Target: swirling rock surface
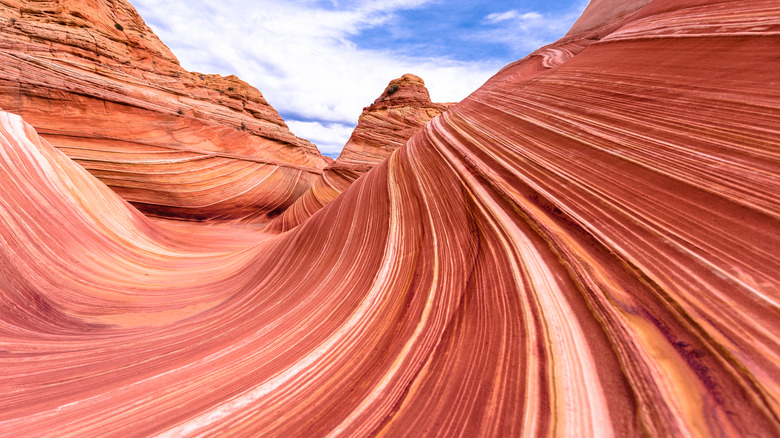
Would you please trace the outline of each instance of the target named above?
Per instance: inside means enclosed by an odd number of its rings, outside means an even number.
[[[311,218],[289,232],[273,236],[233,225],[173,225],[148,219],[43,140],[17,116],[0,114],[0,434],[7,436],[367,436],[780,436],[780,91],[780,5],[775,1],[650,1],[614,16],[594,2],[569,36],[509,66],[464,101],[448,109]]]
[[[0,0],[0,108],[22,115],[41,135],[147,214],[190,219],[260,219],[283,210],[305,191],[320,174],[325,162],[313,144],[294,136],[259,91],[233,76],[206,75],[185,71],[167,47],[151,31],[129,3],[123,0],[68,0],[54,1]]]
[[[412,74],[406,74],[399,78],[392,80],[372,105],[364,108],[357,126],[336,161],[325,168],[322,174],[302,196],[279,216],[273,219],[265,229],[270,232],[286,231],[299,225],[334,199],[360,177],[386,158],[395,150],[400,147],[429,121],[446,110],[452,103],[433,103],[422,79]]]

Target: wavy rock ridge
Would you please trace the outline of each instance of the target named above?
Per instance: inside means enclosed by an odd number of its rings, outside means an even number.
[[[386,158],[395,150],[400,147],[429,121],[443,112],[452,104],[444,103],[433,103],[422,79],[412,74],[406,74],[399,78],[392,80],[374,103],[363,110],[356,127],[337,160],[326,167],[321,177],[313,183],[312,187],[281,215],[270,222],[265,229],[270,232],[286,231],[302,223],[345,190],[356,180]]]
[[[614,17],[595,1],[569,36],[504,69],[478,91],[437,118],[311,218],[289,232],[270,237],[247,228],[192,226],[191,230],[151,221],[38,137],[17,116],[0,115],[0,407],[0,433],[20,436],[181,435],[287,436],[364,435],[479,436],[777,436],[780,432],[780,255],[780,156],[780,90],[778,86],[780,7],[777,2],[655,1]]]
[[[130,4],[123,0],[84,1],[80,0],[46,1],[0,1],[0,108],[22,115],[41,135],[147,214],[188,219],[262,219],[286,208],[311,185],[326,164],[314,145],[294,136],[259,91],[233,76],[206,75],[185,71],[167,47],[151,31]]]

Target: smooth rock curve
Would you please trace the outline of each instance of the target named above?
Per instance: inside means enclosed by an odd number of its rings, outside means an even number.
[[[16,116],[0,113],[0,434],[10,436],[212,436],[594,436],[776,436],[780,434],[780,159],[780,56],[780,5],[775,1],[652,1],[590,31],[575,33],[507,67],[467,99],[447,110],[316,214],[291,231],[271,237],[252,228],[165,224],[145,217],[39,137]],[[585,15],[612,17],[595,3]]]

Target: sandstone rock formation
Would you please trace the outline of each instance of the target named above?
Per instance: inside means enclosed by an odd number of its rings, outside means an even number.
[[[314,145],[294,136],[259,91],[235,77],[191,73],[180,67],[176,58],[145,24],[133,8],[124,0],[72,0],[50,1],[17,0],[0,2],[0,108],[23,116],[40,134],[147,214],[194,219],[234,219],[261,218],[286,208],[311,185],[326,164]]]
[[[0,113],[0,434],[22,436],[368,436],[779,436],[780,432],[780,164],[780,57],[780,5],[775,1],[655,0],[614,17],[594,3],[584,16],[604,18],[506,68],[466,100],[448,109],[311,218],[289,232],[270,237],[251,229],[194,223],[187,230],[145,217],[39,137],[17,117]]]
[[[429,121],[444,112],[452,103],[433,103],[422,79],[412,74],[406,74],[399,78],[392,80],[372,105],[364,108],[357,126],[336,161],[325,168],[322,174],[300,198],[279,216],[273,219],[265,229],[270,232],[286,231],[302,223],[345,190],[357,179],[385,159],[395,150],[400,147]]]

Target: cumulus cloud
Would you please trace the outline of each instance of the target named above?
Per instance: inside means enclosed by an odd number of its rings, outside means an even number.
[[[346,141],[341,139],[348,139],[354,128],[353,124],[333,123],[325,123],[314,121],[308,122],[293,120],[287,120],[288,127],[300,137],[308,139],[317,145],[321,153],[335,158],[341,150]]]
[[[400,14],[429,6],[439,0],[223,0],[219,2],[204,0],[131,0],[147,22],[171,49],[186,69],[207,73],[235,74],[260,90],[266,98],[283,116],[293,132],[332,154],[345,144],[362,110],[379,96],[389,81],[406,73],[414,73],[424,79],[434,101],[445,102],[461,101],[510,60],[454,60],[447,57],[418,56],[391,43],[386,47],[367,49],[360,46],[358,35],[367,30],[389,26]],[[473,38],[482,38],[490,43],[511,44],[511,38],[500,33],[519,21],[532,30],[549,25],[549,17],[527,12],[499,11],[484,18],[484,31],[475,33]]]

